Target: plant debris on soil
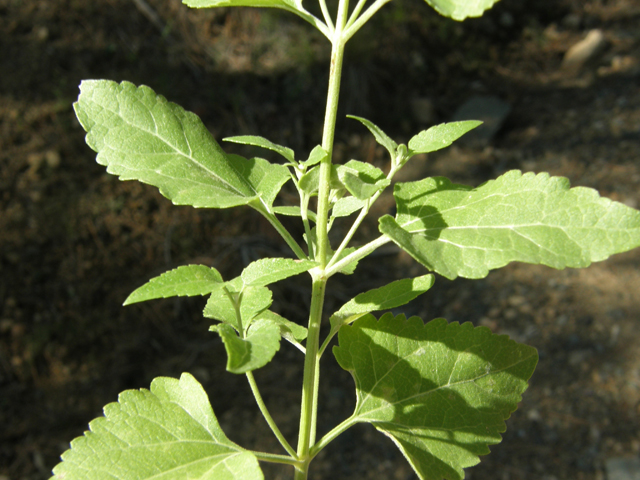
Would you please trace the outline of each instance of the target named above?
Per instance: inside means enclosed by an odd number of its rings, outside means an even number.
[[[103,78],[149,85],[158,93],[198,114],[218,140],[230,135],[257,134],[293,148],[302,159],[321,139],[329,44],[300,20],[280,11],[246,9],[190,10],[177,0],[0,0],[0,480],[46,479],[62,453],[123,389],[148,388],[152,378],[190,372],[204,385],[226,433],[244,447],[282,453],[254,404],[245,378],[225,372],[225,348],[201,316],[204,299],[169,299],[122,308],[126,295],[152,277],[179,265],[200,263],[216,267],[226,279],[235,277],[248,262],[267,256],[287,256],[286,249],[265,220],[249,209],[205,210],[173,206],[152,187],[133,182],[120,182],[97,164],[71,108],[82,79]],[[440,17],[419,0],[394,0],[351,42],[344,73],[335,157],[341,162],[356,158],[386,167],[384,152],[359,123],[343,118],[347,114],[366,116],[400,142],[433,124],[451,120],[461,103],[475,96],[494,96],[510,107],[499,131],[480,145],[459,145],[409,163],[403,181],[438,174],[474,186],[512,169],[551,172],[637,209],[640,204],[640,8],[636,0],[503,0],[483,17],[458,23]],[[502,443],[467,473],[472,480],[607,479],[607,466],[640,456],[640,251],[636,250],[580,270],[559,270],[514,263],[479,281],[437,279],[435,287],[403,309],[409,315],[482,325],[538,348],[541,360],[520,407],[508,421]],[[410,479],[416,477],[393,443],[370,427],[359,426],[338,437],[311,465],[312,479]],[[264,398],[285,436],[295,442],[302,375],[302,356],[285,344],[272,363],[255,373]],[[424,269],[394,248],[386,248],[360,264],[355,274],[333,279],[327,294],[327,315],[359,292],[395,279],[424,274]],[[350,414],[355,402],[353,380],[328,354],[323,360],[318,427],[321,435]],[[297,280],[274,284],[275,309],[287,318],[305,324],[310,291]],[[578,66],[563,59],[567,51],[596,30],[599,44]],[[291,478],[289,469],[266,465],[266,478]],[[246,155],[269,155],[247,147],[226,144],[226,149]],[[389,196],[378,203],[377,213],[388,213],[394,205]],[[364,226],[361,238],[377,229],[374,220]],[[303,228],[286,218],[287,226],[301,236]],[[285,189],[283,202],[294,194]]]

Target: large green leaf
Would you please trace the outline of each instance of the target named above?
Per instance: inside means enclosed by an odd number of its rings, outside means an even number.
[[[331,316],[330,320],[332,328],[334,329],[345,323],[348,323],[360,317],[364,314],[372,312],[392,309],[406,304],[428,290],[433,286],[435,280],[433,275],[426,275],[414,278],[408,278],[395,281],[381,287],[360,294],[342,306],[336,313]]]
[[[498,0],[426,0],[426,2],[442,15],[452,18],[459,21],[463,20],[468,17],[479,17],[487,10],[491,8]]]
[[[73,105],[79,120],[87,133],[86,142],[97,154],[97,162],[108,167],[107,171],[125,180],[135,179],[158,187],[162,194],[177,204],[199,207],[223,208],[250,204],[257,208],[262,208],[261,204],[271,205],[283,184],[290,178],[287,168],[281,165],[273,165],[262,159],[245,159],[239,156],[225,154],[196,115],[156,94],[146,86],[137,87],[129,82],[118,83],[105,80],[86,80],[81,83],[79,100]]]
[[[469,322],[461,325],[438,318],[425,325],[417,316],[406,320],[402,315],[394,318],[392,314],[386,314],[378,321],[370,314],[340,329],[338,346],[333,349],[340,365],[355,377],[357,400],[354,416],[355,421],[371,423],[395,442],[421,479],[436,480],[460,480],[465,476],[462,469],[479,463],[478,456],[489,453],[488,445],[498,444],[506,428],[504,422],[516,408],[537,363],[537,351],[532,347],[519,344],[503,335],[495,335],[486,327],[474,327]]]
[[[398,207],[397,217],[384,216],[380,220],[380,230],[427,268],[451,279],[456,277],[481,278],[487,275],[489,270],[501,267],[513,261],[547,265],[559,269],[567,267],[586,267],[592,262],[604,260],[611,255],[640,246],[640,212],[624,205],[599,196],[595,190],[582,187],[570,188],[569,181],[562,177],[551,177],[547,174],[522,173],[515,170],[475,188],[451,183],[448,179],[437,177],[415,182],[396,185],[394,193]]]
[[[281,332],[277,324],[269,320],[258,320],[252,323],[248,330],[246,338],[240,338],[233,327],[225,323],[220,324],[210,327],[210,330],[218,332],[224,343],[228,358],[226,369],[232,373],[240,374],[255,370],[262,367],[271,361],[273,357],[280,347]]]
[[[131,293],[123,305],[127,305],[152,299],[163,298],[174,296],[187,296],[204,295],[209,294],[219,287],[223,281],[219,272],[214,268],[201,265],[190,265],[186,266],[182,266],[164,273],[159,276],[152,279],[148,282]]]
[[[252,286],[265,286],[298,274],[305,272],[318,265],[317,262],[305,260],[299,260],[283,258],[265,258],[253,262],[246,267],[242,272],[241,277],[245,285]]]
[[[179,478],[190,478],[204,480],[258,480],[263,478],[256,457],[229,440],[220,427],[203,388],[191,375],[184,373],[179,380],[161,377],[153,380],[150,390],[128,390],[121,393],[117,403],[108,404],[104,409],[105,416],[89,423],[90,431],[71,442],[71,448],[62,455],[62,462],[53,469],[54,478],[60,480],[102,480],[106,479],[129,480],[167,480]]]

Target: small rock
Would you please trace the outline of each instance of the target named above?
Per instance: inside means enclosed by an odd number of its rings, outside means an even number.
[[[457,109],[453,117],[453,121],[474,120],[479,120],[484,123],[463,136],[457,143],[469,146],[480,147],[487,146],[501,127],[511,110],[510,105],[497,97],[493,96],[474,96]]]
[[[640,458],[610,458],[605,461],[605,466],[607,474],[607,480],[640,480]]]
[[[597,29],[592,29],[584,39],[570,47],[564,56],[561,68],[566,71],[575,72],[579,71],[585,64],[598,56],[604,49],[607,42],[601,30]]]

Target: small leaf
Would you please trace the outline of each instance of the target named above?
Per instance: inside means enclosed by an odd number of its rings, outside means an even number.
[[[484,278],[489,270],[499,268],[513,261],[545,265],[559,269],[567,267],[580,268],[618,253],[640,246],[640,212],[620,203],[599,196],[595,190],[582,187],[570,188],[569,181],[562,177],[551,177],[547,174],[522,173],[515,170],[475,188],[451,183],[448,179],[437,177],[415,182],[396,185],[394,193],[398,207],[397,217],[383,216],[380,220],[380,230],[427,268],[451,279],[460,276],[468,278]]]
[[[282,258],[265,258],[253,262],[244,269],[241,275],[244,284],[250,286],[265,286],[298,274],[305,272],[318,265],[317,262]]]
[[[378,321],[370,314],[339,330],[339,345],[332,350],[340,366],[352,374],[356,382],[357,402],[354,414],[356,421],[370,423],[393,440],[422,480],[463,480],[463,469],[479,463],[478,456],[490,453],[488,446],[499,443],[506,428],[505,421],[516,409],[539,357],[533,347],[519,344],[504,335],[495,335],[486,327],[475,327],[471,324],[448,323],[443,319],[436,319],[425,325],[417,316],[407,320],[402,314],[396,317],[389,313],[382,316]]]
[[[344,165],[337,166],[338,177],[342,183],[353,196],[361,200],[366,200],[379,191],[387,187],[390,183],[381,170],[370,164],[354,160],[351,160]]]
[[[280,347],[280,327],[270,320],[257,320],[249,327],[247,336],[243,339],[239,337],[234,329],[228,324],[220,324],[210,327],[210,331],[216,331],[222,338],[228,357],[226,369],[231,373],[242,374],[258,369],[270,362]]]
[[[410,151],[410,155],[433,152],[449,146],[456,140],[466,133],[482,124],[482,122],[473,120],[463,121],[440,124],[423,131],[411,138],[408,145]]]
[[[277,207],[273,207],[272,209],[274,213],[287,216],[294,216],[301,217],[301,208],[297,206],[279,206]],[[316,223],[316,216],[315,212],[311,211],[312,210],[307,210],[307,218]]]
[[[364,201],[352,196],[347,196],[339,199],[334,205],[331,212],[331,216],[336,218],[339,217],[344,217],[348,216],[364,207],[365,203]]]
[[[320,167],[316,166],[304,174],[299,181],[299,188],[308,195],[316,194],[318,192],[319,186]],[[337,170],[336,165],[332,165],[331,168],[330,182],[331,188],[336,189],[344,188],[340,181]]]
[[[148,282],[131,293],[123,305],[127,305],[152,299],[163,298],[174,296],[186,296],[205,295],[209,294],[217,288],[223,281],[219,272],[214,268],[201,265],[190,265],[179,267],[164,273],[159,276],[152,279]]]
[[[276,144],[261,136],[236,136],[224,138],[224,141],[260,147],[276,152],[282,156],[291,163],[295,163],[295,155],[293,149]]]
[[[476,0],[472,1],[466,0],[426,0],[426,2],[442,15],[458,21],[461,21],[469,17],[480,17],[484,12],[492,7],[498,0]]]
[[[306,349],[299,343],[307,338],[307,328],[304,327],[285,318],[270,310],[265,310],[256,316],[254,321],[263,320],[268,320],[277,324],[280,329],[280,334],[282,337],[304,353]]]
[[[349,319],[355,320],[364,314],[372,312],[392,309],[404,305],[424,293],[432,287],[435,280],[433,275],[425,275],[419,277],[402,279],[390,283],[382,287],[371,290],[360,294],[342,306],[336,313],[331,316],[331,326],[334,328],[344,323],[349,323]]]
[[[310,153],[309,158],[305,161],[301,162],[302,166],[309,167],[315,165],[319,163],[327,157],[328,155],[327,151],[323,149],[320,145],[316,145]]]
[[[180,380],[163,377],[154,379],[149,390],[128,390],[121,393],[117,403],[108,404],[104,409],[105,416],[94,420],[89,425],[90,431],[72,441],[71,448],[62,455],[62,462],[53,469],[55,480],[94,480],[110,478],[129,480],[184,478],[197,478],[203,480],[261,480],[263,476],[255,456],[229,440],[222,430],[214,414],[206,394],[201,385],[189,373],[183,373]]]
[[[158,187],[161,193],[175,204],[214,208],[225,208],[249,204],[259,209],[263,203],[271,205],[281,187],[290,177],[287,167],[273,164],[261,159],[248,160],[236,155],[226,155],[196,115],[156,94],[146,86],[137,87],[129,82],[118,83],[105,80],[84,80],[80,86],[80,96],[74,106],[78,119],[87,133],[86,142],[97,154],[97,162],[107,167],[107,172],[118,176],[122,180],[137,180]]]
[[[339,273],[347,275],[353,274],[360,260],[355,260],[341,269]],[[336,262],[341,260],[352,253],[356,251],[357,247],[351,247],[343,249]],[[330,252],[331,256],[335,252]]]
[[[230,299],[228,294],[222,288],[212,293],[206,305],[203,313],[204,317],[214,319],[231,325],[238,331],[247,329],[254,317],[271,305],[272,301],[272,293],[267,287],[246,287],[240,292],[230,292],[240,303],[240,311],[242,322],[242,330],[238,322],[234,302]]]
[[[395,159],[396,152],[398,147],[397,143],[393,141],[390,137],[377,126],[370,121],[361,117],[351,115],[347,115],[348,118],[354,119],[362,123],[374,136],[378,144],[386,148],[390,155],[391,159]]]

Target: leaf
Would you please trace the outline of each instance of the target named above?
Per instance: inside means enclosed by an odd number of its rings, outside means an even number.
[[[338,177],[342,183],[353,196],[361,200],[366,200],[379,191],[389,186],[390,182],[381,170],[370,164],[354,160],[351,160],[344,165],[337,166]]]
[[[293,149],[276,144],[261,136],[252,136],[249,135],[245,136],[236,136],[224,138],[224,141],[260,147],[276,152],[282,156],[291,163],[296,164],[295,155]]]
[[[299,188],[308,195],[316,194],[319,189],[320,166],[316,166],[304,174],[299,181]],[[340,181],[337,170],[336,165],[331,165],[330,183],[331,189],[339,189],[344,188]]]
[[[105,416],[94,420],[89,425],[90,431],[72,441],[71,448],[62,455],[62,462],[53,469],[54,479],[65,480],[98,480],[116,478],[122,480],[193,478],[204,480],[253,480],[264,479],[256,457],[228,439],[222,430],[214,414],[206,394],[201,385],[189,373],[183,373],[180,380],[163,377],[154,379],[149,390],[128,390],[121,393],[117,403],[108,404],[104,409]]]
[[[350,215],[356,211],[362,209],[364,206],[365,202],[355,197],[349,196],[340,198],[334,205],[331,212],[331,217],[345,217]]]
[[[536,174],[513,170],[476,188],[454,184],[442,177],[429,178],[421,181],[396,185],[394,193],[398,207],[397,217],[383,216],[380,220],[380,230],[427,268],[451,279],[460,276],[468,278],[484,278],[489,270],[501,267],[513,261],[547,265],[557,269],[586,267],[592,262],[604,260],[613,254],[629,250],[640,245],[640,212],[624,205],[599,196],[595,190],[582,187],[570,188],[569,181],[562,177],[551,177],[546,173]]]
[[[449,17],[455,20],[461,21],[468,17],[479,17],[487,10],[491,8],[498,0],[476,0],[472,1],[466,0],[424,0],[439,13],[444,16]]]
[[[305,272],[318,265],[318,263],[313,261],[298,260],[283,258],[265,258],[253,262],[244,269],[241,275],[244,284],[250,286],[265,286],[298,274]]]
[[[350,323],[365,314],[375,311],[389,310],[404,305],[430,289],[433,285],[435,280],[433,275],[425,275],[419,277],[402,279],[390,283],[382,287],[374,289],[360,294],[345,304],[334,314],[330,318],[332,328],[335,328],[344,323]]]
[[[274,322],[279,326],[281,334],[287,340],[293,339],[297,341],[301,341],[307,338],[307,328],[304,327],[296,323],[286,319],[278,314],[270,310],[265,310],[257,315],[256,320],[268,320]]]
[[[238,322],[234,302],[230,299],[228,294],[221,288],[212,293],[207,303],[203,312],[204,317],[214,319],[232,325],[237,331],[245,331],[250,324],[254,317],[271,305],[272,301],[272,293],[267,287],[246,287],[240,292],[230,292],[236,301],[240,301],[240,312],[242,323],[242,329]]]
[[[87,133],[86,142],[97,154],[97,162],[108,167],[106,171],[124,180],[134,179],[158,187],[161,193],[176,204],[199,207],[222,208],[251,204],[260,209],[260,203],[271,205],[281,187],[290,177],[286,167],[269,163],[261,159],[248,160],[236,155],[226,155],[196,115],[154,93],[149,87],[103,80],[84,80],[80,86],[80,96],[74,106],[78,119]]]
[[[339,273],[347,275],[353,274],[360,260],[355,260],[341,269]],[[355,247],[348,247],[343,250],[336,261],[337,262],[341,260],[352,253],[358,249]],[[335,253],[331,250],[330,254],[331,256]]]
[[[287,216],[294,216],[301,217],[301,208],[298,206],[279,206],[277,207],[273,207],[272,210],[274,213]],[[310,210],[307,210],[307,216],[311,221],[316,222],[316,213]]]
[[[312,150],[307,160],[300,163],[304,166],[309,167],[315,165],[319,163],[327,157],[328,155],[327,151],[317,144]]]
[[[246,338],[240,338],[230,325],[224,323],[210,327],[210,331],[216,331],[222,338],[228,357],[226,369],[232,373],[241,374],[258,369],[270,362],[280,347],[280,327],[270,320],[256,320],[249,328]]]
[[[408,145],[410,151],[410,155],[433,152],[449,146],[456,140],[466,133],[482,124],[482,121],[470,120],[468,121],[463,121],[446,123],[435,126],[423,131],[411,138]]]
[[[397,143],[393,141],[390,137],[377,126],[370,121],[364,118],[356,116],[351,115],[347,115],[347,119],[348,118],[354,119],[362,123],[374,136],[378,144],[379,144],[387,149],[390,155],[391,159],[395,159],[396,153],[398,147]]]
[[[152,279],[148,282],[131,293],[123,305],[127,305],[152,299],[163,298],[174,296],[186,296],[205,295],[209,294],[217,288],[223,281],[219,272],[214,268],[201,265],[190,265],[186,266],[182,266],[164,273],[159,276]]]
[[[396,317],[389,313],[377,320],[370,314],[339,330],[339,346],[332,349],[340,366],[352,374],[356,382],[357,402],[354,414],[355,421],[370,423],[393,440],[421,479],[438,480],[463,480],[463,469],[479,463],[478,456],[489,453],[488,445],[498,444],[506,427],[504,422],[516,408],[535,368],[538,356],[534,347],[519,344],[504,335],[495,335],[486,327],[473,327],[471,323],[448,323],[443,319],[436,319],[425,325],[417,316],[407,320],[402,314]]]

